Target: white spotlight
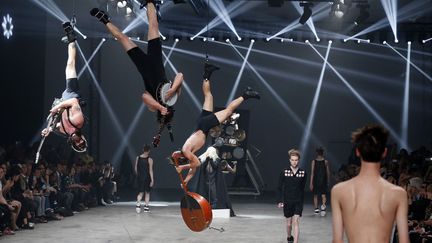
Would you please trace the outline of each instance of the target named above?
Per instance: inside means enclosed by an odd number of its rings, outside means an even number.
[[[207,40],[206,36],[205,38],[204,36],[203,41],[206,42]]]
[[[309,43],[309,40],[305,40],[305,43]]]
[[[370,43],[370,39],[367,39],[366,42],[369,43]]]
[[[87,39],[87,35],[86,37],[84,34],[83,39]]]
[[[231,41],[229,40],[231,39],[227,38],[226,37],[225,42],[229,43]]]
[[[281,37],[280,42],[284,42],[284,38],[282,38]]]
[[[343,41],[345,44],[348,40],[347,39],[343,39]]]
[[[357,43],[361,43],[361,40],[359,39],[358,38]]]
[[[332,42],[332,40],[330,40],[327,42],[331,44]]]
[[[266,40],[268,43],[270,40],[270,38],[267,37]]]
[[[422,40],[422,43],[425,44],[426,42],[426,40]]]
[[[175,42],[179,42],[179,38],[175,38]]]
[[[394,40],[395,43],[399,43],[399,40],[397,39]]]
[[[102,41],[105,42],[107,40],[104,38],[102,38]]]
[[[192,37],[188,38],[192,41],[194,40],[194,37]]]
[[[410,45],[411,45],[411,41],[408,41],[407,44]]]
[[[387,44],[387,41],[383,41],[383,44]]]
[[[237,38],[238,41],[242,41],[242,38],[240,37]]]
[[[249,40],[253,43],[255,42],[255,39],[253,39]]]
[[[320,42],[320,38],[316,38],[316,41],[319,42]]]
[[[124,8],[127,4],[127,2],[125,1],[118,1],[117,6],[119,8]]]
[[[132,13],[132,9],[129,7],[127,7],[126,10],[126,15],[128,16]]]
[[[140,40],[140,37],[135,38],[138,40]]]

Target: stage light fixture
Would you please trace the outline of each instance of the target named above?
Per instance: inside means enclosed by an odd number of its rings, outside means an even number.
[[[369,18],[370,14],[368,10],[370,7],[370,5],[368,4],[359,4],[355,7],[359,8],[360,14],[359,12],[359,16],[355,19],[355,25],[358,25],[362,23],[367,19]]]
[[[299,23],[303,25],[307,22],[310,17],[311,17],[312,13],[311,7],[312,3],[306,2],[300,2],[300,6],[304,7],[303,8],[303,13],[299,20]]]
[[[256,41],[254,40],[256,39],[252,38],[251,37],[250,42],[254,43]]]
[[[399,40],[397,39],[394,40],[395,43],[399,43]]]
[[[230,38],[226,38],[225,41],[225,42],[229,43],[230,42]]]
[[[330,14],[338,18],[342,18],[346,14],[348,10],[351,6],[351,0],[334,0],[333,5],[331,8]]]
[[[123,8],[126,7],[127,3],[125,0],[119,0],[117,3],[117,7],[119,8]]]
[[[238,41],[242,41],[242,38],[240,37],[237,38]]]

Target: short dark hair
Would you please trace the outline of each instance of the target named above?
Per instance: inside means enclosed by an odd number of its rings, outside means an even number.
[[[371,125],[367,125],[354,131],[351,136],[352,140],[359,152],[362,160],[370,162],[380,162],[382,158],[382,154],[384,153],[389,133],[387,129],[380,125],[373,124]]]
[[[324,148],[320,147],[316,149],[316,151],[317,155],[323,156],[324,154]]]
[[[145,152],[149,152],[151,148],[151,146],[147,144],[146,143],[143,147],[143,151]]]

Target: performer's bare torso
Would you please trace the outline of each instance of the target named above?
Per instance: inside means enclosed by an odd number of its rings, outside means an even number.
[[[76,104],[69,108],[69,119],[67,110],[64,110],[61,115],[62,115],[62,121],[63,127],[60,123],[57,125],[59,129],[62,133],[68,134],[72,134],[76,132],[77,128],[75,127],[81,128],[84,121],[84,119],[81,108],[78,104]],[[71,123],[69,122],[73,122],[73,126]]]
[[[342,212],[343,222],[348,239],[350,243],[378,243],[389,242],[398,206],[398,198],[400,198],[401,188],[391,184],[382,178],[377,178],[373,180],[357,177],[345,182],[336,185],[338,192]]]
[[[194,153],[204,146],[206,139],[206,134],[201,130],[197,130],[188,138],[183,146],[183,149],[189,148],[192,153]]]

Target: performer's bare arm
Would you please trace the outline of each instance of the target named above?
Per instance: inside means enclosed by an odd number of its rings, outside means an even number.
[[[313,191],[313,186],[314,174],[315,160],[312,160],[311,165],[311,169],[310,184],[310,190]]]
[[[153,168],[153,159],[151,158],[148,159],[149,167],[149,172],[151,180],[150,185],[150,187],[153,187],[154,183]]]
[[[74,107],[72,106],[78,105],[77,107],[79,108],[79,103],[78,99],[74,98],[72,98],[61,102],[53,107],[52,108],[50,111],[51,113],[55,113],[59,111],[60,109],[64,109],[70,107]]]
[[[134,165],[134,171],[136,175],[138,174],[137,167],[139,157],[137,155]]]
[[[171,88],[167,91],[166,95],[166,99],[170,99],[177,91],[178,96],[179,94],[180,96],[181,88],[184,78],[183,80],[183,74],[181,73],[177,73],[175,77],[174,81]]]
[[[142,96],[143,102],[147,105],[149,110],[154,112],[158,110],[160,111],[162,115],[166,115],[168,112],[167,108],[163,106],[152,97],[151,94],[146,91],[145,91]]]
[[[398,233],[399,243],[407,243],[409,242],[408,229],[408,217],[407,219],[408,211],[408,205],[407,194],[405,190],[401,189],[400,191],[400,195],[398,195],[399,201],[399,203],[396,214],[396,219],[397,229]]]
[[[332,211],[333,231],[333,243],[343,243],[343,233],[344,229],[343,224],[342,213],[339,196],[340,198],[340,189],[337,185],[332,189],[331,194],[331,205]]]

